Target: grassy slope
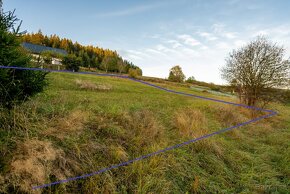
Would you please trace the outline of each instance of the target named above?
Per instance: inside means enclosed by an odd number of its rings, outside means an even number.
[[[251,118],[249,111],[221,104],[164,92],[129,80],[107,77],[98,77],[90,75],[79,75],[55,73],[50,73],[49,78],[50,85],[44,93],[40,94],[16,109],[14,118],[1,112],[3,127],[0,131],[1,137],[1,168],[0,185],[3,191],[24,191],[31,192],[30,186],[42,184],[90,172],[155,151],[222,128],[228,127]],[[272,108],[277,109],[281,114],[277,117],[269,119],[220,135],[142,161],[85,179],[51,187],[43,190],[44,192],[91,193],[97,192],[110,193],[118,192],[127,193],[195,193],[262,193],[286,193],[289,186],[290,171],[289,167],[290,111],[288,107],[273,103]],[[89,82],[101,85],[108,85],[113,88],[109,91],[101,91],[81,89],[75,83],[76,79],[85,80]],[[222,97],[204,93],[195,92],[186,88],[161,84],[163,86],[180,91],[232,101],[233,98]],[[11,131],[6,129],[10,127]]]

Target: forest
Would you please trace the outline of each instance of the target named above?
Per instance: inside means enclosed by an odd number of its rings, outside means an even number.
[[[86,46],[82,45],[79,43],[66,38],[62,38],[57,35],[44,35],[40,29],[37,33],[27,33],[22,36],[22,41],[34,44],[41,45],[54,48],[63,49],[67,51],[70,56],[75,56],[80,62],[80,66],[90,68],[96,68],[102,70],[106,72],[110,72],[129,73],[129,70],[132,69],[137,70],[138,74],[143,74],[140,68],[127,60],[123,59],[116,51],[111,50],[93,46],[92,45]]]

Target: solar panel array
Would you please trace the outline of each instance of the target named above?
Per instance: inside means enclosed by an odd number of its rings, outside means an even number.
[[[68,54],[67,51],[63,50],[64,49],[59,49],[50,47],[42,46],[43,45],[38,45],[30,43],[25,42],[21,44],[23,45],[22,46],[26,49],[33,53],[39,54],[46,51],[54,52],[59,54],[66,55]]]

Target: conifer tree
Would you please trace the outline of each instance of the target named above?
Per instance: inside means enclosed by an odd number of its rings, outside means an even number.
[[[7,69],[0,68],[0,106],[10,109],[16,104],[22,102],[26,100],[37,93],[42,91],[46,83],[45,77],[47,73],[38,71]],[[15,27],[17,22],[19,21],[14,14],[14,11],[4,12],[2,9],[2,4],[1,0],[0,1],[0,66],[31,67],[31,58],[24,50],[21,46],[21,40],[20,25]]]

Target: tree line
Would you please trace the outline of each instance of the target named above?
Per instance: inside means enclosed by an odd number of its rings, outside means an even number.
[[[34,44],[41,45],[54,48],[63,49],[67,51],[69,55],[64,57],[64,61],[69,62],[73,61],[75,63],[68,64],[69,68],[74,68],[71,70],[78,70],[79,66],[90,68],[96,68],[103,71],[108,72],[129,73],[129,69],[137,70],[138,74],[142,76],[142,70],[131,62],[125,60],[115,51],[110,50],[97,47],[91,45],[87,46],[84,46],[78,43],[66,38],[61,38],[56,35],[44,35],[40,30],[36,33],[28,33],[22,36],[22,41]]]

